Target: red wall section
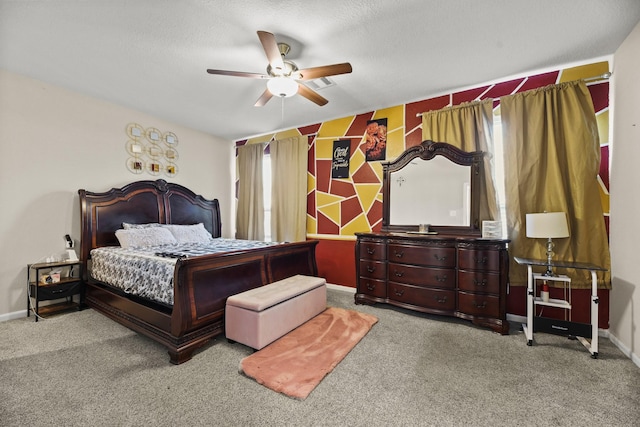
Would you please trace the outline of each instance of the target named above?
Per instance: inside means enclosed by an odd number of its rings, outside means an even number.
[[[333,240],[320,240],[316,250],[316,256],[319,272],[319,276],[325,278],[328,283],[346,286],[356,288],[355,253],[355,241]]]

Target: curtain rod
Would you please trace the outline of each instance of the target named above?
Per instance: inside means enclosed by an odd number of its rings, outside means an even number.
[[[582,79],[583,81],[588,82],[599,80],[606,80],[610,78],[612,74],[611,72],[606,72],[602,74],[597,76]]]
[[[583,81],[587,82],[591,82],[599,80],[606,80],[610,78],[612,74],[611,72],[606,72],[600,75],[582,79]],[[416,117],[420,117],[425,113],[416,113]]]

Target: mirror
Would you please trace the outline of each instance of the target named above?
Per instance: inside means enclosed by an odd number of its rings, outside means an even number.
[[[446,143],[429,141],[423,141],[420,145],[409,148],[394,161],[383,163],[383,231],[419,232],[419,224],[430,224],[430,231],[453,234],[480,234],[479,219],[479,177],[481,172],[483,152],[468,153]]]

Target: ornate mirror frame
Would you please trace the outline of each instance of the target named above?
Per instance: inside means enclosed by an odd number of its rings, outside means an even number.
[[[470,226],[451,226],[432,224],[429,230],[445,234],[474,235],[481,235],[480,222],[479,218],[481,193],[480,189],[483,164],[483,152],[479,151],[473,152],[465,152],[447,143],[425,140],[419,145],[409,148],[393,161],[382,163],[383,169],[383,190],[382,232],[415,232],[419,231],[419,225],[396,225],[390,224],[391,178],[391,173],[399,171],[413,160],[417,158],[428,161],[438,155],[442,156],[454,163],[470,167],[470,209],[469,216]],[[429,197],[429,184],[425,184],[424,193],[416,195],[416,197]]]

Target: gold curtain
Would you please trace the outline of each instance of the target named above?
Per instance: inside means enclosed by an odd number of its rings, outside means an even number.
[[[610,261],[608,244],[597,179],[600,163],[600,145],[595,114],[590,93],[583,81],[575,81],[549,86],[500,98],[505,159],[505,177],[507,224],[511,239],[510,252],[512,256],[541,259],[546,259],[546,242],[541,239],[527,239],[525,219],[527,213],[562,211],[566,213],[571,237],[555,240],[554,258],[560,260],[592,263],[610,269]],[[570,275],[573,288],[591,288],[589,272],[582,270],[571,270]],[[511,261],[510,270],[510,280],[513,285],[527,285],[526,268]],[[610,288],[610,272],[598,273],[599,287]]]
[[[500,217],[494,181],[493,142],[493,99],[487,99],[479,102],[465,103],[457,106],[429,112],[422,114],[422,139],[448,143],[467,152],[480,151],[486,153],[484,157],[484,175],[481,180],[481,193],[480,220],[496,220]]]
[[[264,206],[263,183],[263,168],[264,144],[248,144],[238,147],[238,175],[239,179],[238,198],[238,205],[236,211],[236,239],[264,240]]]
[[[272,178],[271,215],[271,233],[273,241],[306,241],[307,178],[308,144],[308,137],[300,136],[271,142],[270,147]]]

